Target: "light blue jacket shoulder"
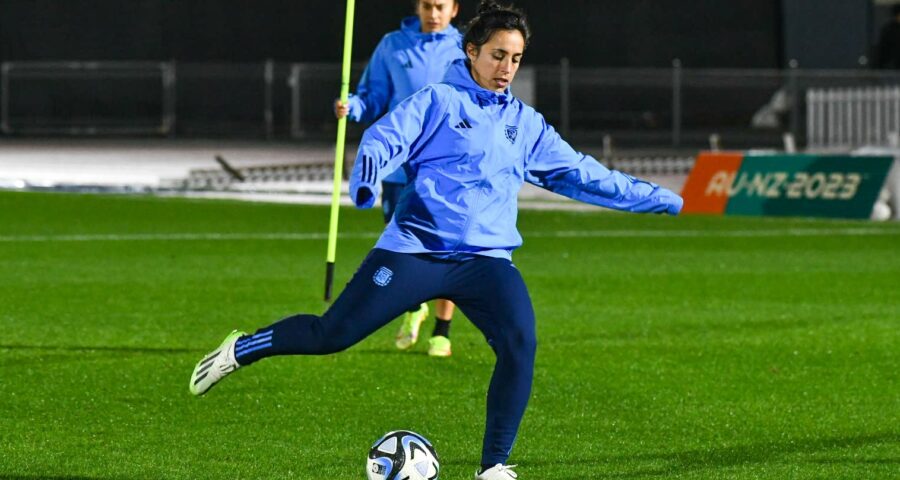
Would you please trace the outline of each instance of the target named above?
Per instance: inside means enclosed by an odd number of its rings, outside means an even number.
[[[372,123],[403,100],[428,84],[440,82],[443,78],[449,65],[455,60],[464,56],[461,46],[462,37],[459,31],[451,25],[441,32],[431,33],[422,33],[419,17],[412,16],[402,20],[400,29],[386,34],[378,44],[360,80],[356,93],[349,98],[349,119],[363,123]]]
[[[350,179],[350,194],[356,205],[362,208],[372,207],[378,193],[381,179],[398,169],[403,169],[411,181],[405,186],[393,218],[375,247],[403,253],[426,253],[443,257],[482,255],[506,258],[523,242],[516,228],[518,192],[525,181],[579,201],[624,211],[678,214],[682,205],[682,198],[665,188],[607,168],[591,157],[577,152],[557,134],[539,113],[507,92],[500,94],[485,89],[474,83],[465,60],[457,60],[449,69],[443,83],[429,85],[403,101],[364,132]]]

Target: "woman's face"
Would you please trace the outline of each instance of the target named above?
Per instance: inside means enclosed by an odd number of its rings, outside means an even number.
[[[448,27],[450,23],[456,16],[458,12],[458,5],[456,0],[419,0],[417,4],[417,14],[420,20],[422,33],[433,33],[442,31]]]
[[[517,30],[496,30],[484,45],[477,47],[470,42],[466,47],[466,52],[471,64],[471,73],[474,80],[483,88],[499,93],[503,93],[513,81],[517,71],[524,52],[525,42],[521,33]]]

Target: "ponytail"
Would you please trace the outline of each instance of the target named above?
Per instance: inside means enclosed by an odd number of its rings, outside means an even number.
[[[492,35],[498,30],[517,30],[521,33],[527,47],[531,35],[530,28],[525,14],[520,10],[511,6],[503,6],[495,0],[482,0],[477,9],[477,16],[468,23],[462,46],[465,50],[468,44],[473,44],[477,49],[489,41]]]

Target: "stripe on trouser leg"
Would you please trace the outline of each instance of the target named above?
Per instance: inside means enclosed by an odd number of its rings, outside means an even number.
[[[235,349],[235,356],[240,356],[250,351],[254,351],[260,349],[262,344],[267,343],[268,345],[272,345],[272,337],[271,335],[261,338],[248,342],[247,342],[240,347]]]
[[[267,330],[269,331],[260,332],[255,334],[251,336],[245,336],[236,341],[236,348],[238,348],[245,344],[258,338],[271,335],[273,332],[273,330]]]
[[[272,346],[272,342],[266,343],[242,350],[241,352],[236,352],[235,356],[240,357],[245,355],[262,349],[267,348]]]

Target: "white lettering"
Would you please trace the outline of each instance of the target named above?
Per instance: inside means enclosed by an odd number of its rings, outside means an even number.
[[[765,195],[768,177],[770,175],[764,175],[758,171],[754,176],[751,183],[751,188],[748,192],[749,197],[755,195],[759,196],[763,196]]]
[[[805,192],[805,196],[809,199],[813,199],[818,198],[821,194],[826,181],[824,173],[818,172],[812,175],[806,185]]]
[[[828,177],[828,182],[822,194],[822,198],[830,200],[837,198],[837,191],[842,183],[844,182],[844,175],[840,173],[831,173]]]
[[[788,177],[787,173],[783,172],[775,172],[770,175],[772,180],[766,193],[766,198],[780,198],[782,185],[784,184]]]
[[[794,172],[792,175],[786,172],[771,172],[767,173],[757,172],[752,174],[742,173],[735,178],[734,174],[722,171],[713,176],[706,190],[707,194],[723,195],[726,191],[730,198],[741,194],[751,197],[763,197],[773,199],[784,197],[791,199],[820,199],[832,200],[836,199],[847,200],[854,198],[862,181],[862,176],[858,173]]]
[[[797,199],[802,197],[802,189],[806,182],[808,175],[804,172],[796,172],[794,175],[794,181],[788,186],[787,197],[793,199]]]
[[[731,194],[731,186],[734,180],[735,174],[734,172],[724,171],[719,171],[714,174],[710,180],[705,192],[706,196],[716,195],[717,196],[727,196]]]
[[[860,174],[856,173],[848,173],[846,176],[846,181],[843,185],[838,197],[843,200],[848,200],[854,198],[857,192],[862,179]]]
[[[750,184],[747,177],[747,173],[742,173],[736,179],[732,188],[729,196],[733,197],[740,194],[742,190],[748,189]]]

